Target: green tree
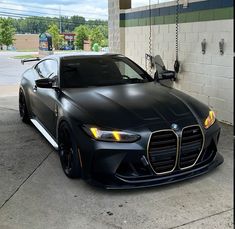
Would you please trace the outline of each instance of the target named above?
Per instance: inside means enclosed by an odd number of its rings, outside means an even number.
[[[92,47],[95,43],[98,43],[100,46],[105,39],[104,35],[101,30],[100,27],[96,26],[98,27],[96,27],[91,30],[90,38],[92,43]]]
[[[103,35],[103,39],[100,41],[100,45],[103,47],[107,47],[108,45],[108,26],[106,25],[99,25],[98,27],[97,25],[97,30],[98,28]]]
[[[76,27],[80,26],[81,25],[85,25],[86,21],[84,17],[78,16],[74,15],[76,16],[73,16],[71,17],[69,22],[70,24],[70,31],[73,31],[73,28]]]
[[[50,23],[56,24],[59,28],[59,23],[60,21],[58,17],[47,17],[31,16],[26,18],[12,19],[13,23],[13,27],[16,29],[16,32],[21,34],[28,33],[36,34],[43,33],[48,29],[48,25],[52,24]],[[89,28],[92,29],[98,26],[102,26],[100,27],[103,33],[106,34],[105,37],[107,37],[107,28],[108,23],[107,21],[99,20],[87,20],[83,17],[76,15],[70,17],[66,16],[62,16],[61,19],[62,32],[71,32],[75,30],[75,28],[81,25],[85,25]]]
[[[58,50],[61,45],[63,42],[63,36],[61,35],[60,34],[58,26],[55,24],[51,24],[48,29],[47,32],[52,36],[52,40],[53,46],[55,50]]]
[[[14,27],[13,26],[13,20],[9,18],[0,18],[0,45],[6,45],[7,47],[13,44],[15,32],[16,31]]]
[[[100,42],[101,47],[108,47],[108,40],[109,39],[105,38],[101,41],[101,44]]]
[[[78,49],[83,49],[84,40],[90,39],[89,38],[89,31],[88,26],[84,25],[81,25],[75,28],[76,37],[75,40],[75,44]]]
[[[95,42],[92,48],[93,51],[98,52],[100,50],[100,46],[96,43]]]
[[[101,32],[104,36],[106,38],[108,38],[108,26],[106,25],[99,25],[97,26]]]
[[[2,48],[2,30],[1,21],[1,17],[0,19],[0,51]]]

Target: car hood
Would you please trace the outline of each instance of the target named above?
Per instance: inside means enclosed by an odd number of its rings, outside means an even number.
[[[91,117],[90,124],[106,127],[126,129],[143,125],[150,125],[164,123],[164,128],[170,127],[173,122],[178,124],[183,123],[194,124],[198,122],[197,111],[194,109],[204,109],[201,116],[205,117],[205,109],[208,110],[206,106],[193,99],[185,94],[174,89],[171,89],[154,82],[138,84],[121,85],[101,87],[97,87],[74,89],[66,89],[62,91],[77,107]],[[199,103],[195,106],[195,102]]]

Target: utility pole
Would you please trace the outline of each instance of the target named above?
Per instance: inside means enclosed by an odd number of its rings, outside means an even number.
[[[60,33],[62,33],[62,24],[61,11],[61,6],[59,6],[59,20],[60,24],[59,22],[60,26]]]

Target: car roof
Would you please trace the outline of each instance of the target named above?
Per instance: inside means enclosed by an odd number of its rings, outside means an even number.
[[[82,57],[86,57],[87,58],[92,57],[109,56],[123,56],[120,54],[111,53],[101,52],[74,52],[72,53],[60,53],[47,56],[44,58],[42,59],[70,59]]]

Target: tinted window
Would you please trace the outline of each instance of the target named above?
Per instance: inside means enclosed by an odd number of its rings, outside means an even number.
[[[83,58],[71,59],[63,60],[61,64],[61,86],[65,88],[90,87],[88,86],[101,86],[123,84],[138,83],[142,83],[151,81],[151,77],[148,75],[140,68],[136,65],[132,63],[129,59],[121,57],[81,57]]]
[[[36,69],[39,75],[44,78],[48,78],[48,77],[52,78],[56,76],[57,76],[57,71],[58,67],[57,66],[57,62],[54,60],[46,60],[41,62],[37,65]]]

